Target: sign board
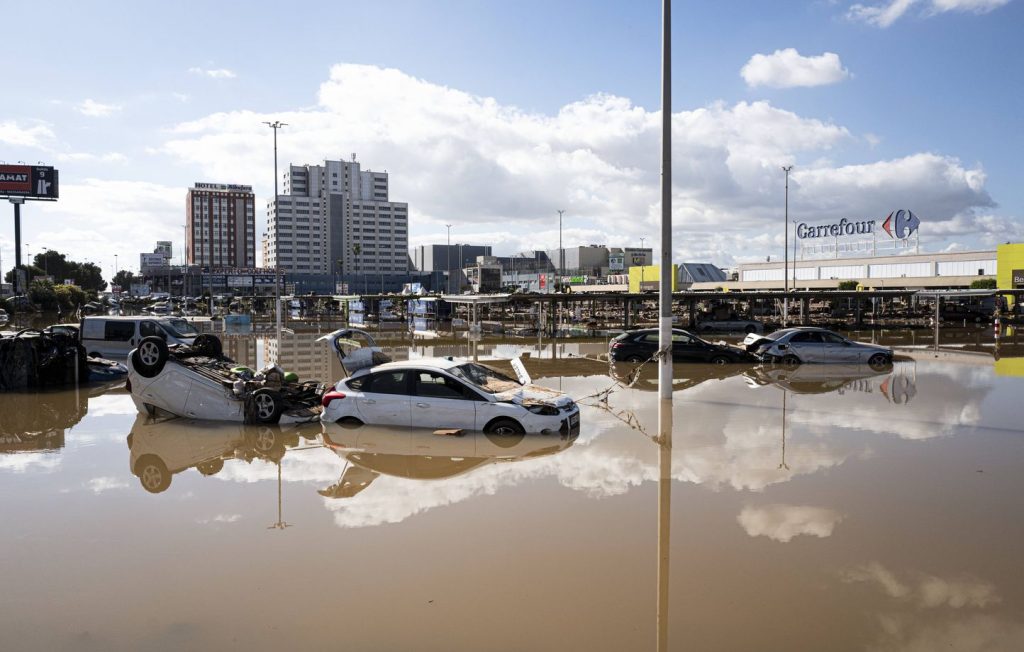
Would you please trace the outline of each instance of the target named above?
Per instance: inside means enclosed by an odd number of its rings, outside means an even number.
[[[30,199],[39,199],[56,200],[59,194],[58,189],[58,171],[49,166],[21,165],[14,165],[0,164],[0,196],[9,196],[24,197]]]
[[[130,296],[148,296],[151,291],[149,284],[136,284],[134,283],[130,285]]]
[[[609,254],[609,272],[622,272],[625,268],[625,254]]]
[[[1012,271],[1012,285],[1014,289],[1019,288],[1024,288],[1024,270],[1020,269],[1016,269]]]
[[[195,189],[205,190],[228,191],[245,192],[252,193],[252,185],[227,184],[211,183],[204,183],[198,182],[193,185]]]
[[[241,288],[253,286],[253,276],[239,276],[227,276],[227,287],[237,287]]]
[[[546,289],[547,283],[547,274],[540,274],[538,283],[541,290]]]
[[[140,269],[146,269],[156,267],[165,267],[167,264],[167,259],[163,253],[140,253]]]
[[[585,284],[587,281],[587,276],[583,275],[578,275],[576,276],[572,276],[568,277],[568,282],[574,284]]]
[[[837,222],[829,224],[809,225],[802,222],[796,226],[796,235],[798,239],[833,238],[860,235],[871,235],[877,233],[876,220],[855,221],[844,218]],[[890,213],[883,222],[881,227],[890,238],[903,240],[907,238],[919,229],[920,220],[912,211],[901,209]]]

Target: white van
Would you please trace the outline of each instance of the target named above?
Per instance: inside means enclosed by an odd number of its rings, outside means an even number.
[[[107,358],[126,358],[145,336],[160,336],[169,344],[185,344],[190,345],[199,333],[192,324],[182,318],[147,316],[87,316],[82,319],[81,328],[81,343],[88,353]]]

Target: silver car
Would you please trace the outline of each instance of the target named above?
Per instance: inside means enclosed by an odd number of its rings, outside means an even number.
[[[826,329],[814,327],[798,327],[783,329],[764,336],[749,334],[743,342],[747,349],[766,362],[794,365],[805,363],[832,363],[853,364],[864,363],[875,369],[885,368],[893,363],[893,350],[887,347],[853,341]]]

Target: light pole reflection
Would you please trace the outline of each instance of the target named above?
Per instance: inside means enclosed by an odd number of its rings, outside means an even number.
[[[672,453],[672,399],[661,399],[662,404],[659,414],[659,433],[656,440],[659,446],[658,534],[657,605],[657,651],[662,652],[668,649],[668,620],[670,561],[671,479]]]

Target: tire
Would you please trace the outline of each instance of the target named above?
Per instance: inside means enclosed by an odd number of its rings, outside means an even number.
[[[714,365],[725,365],[730,363],[733,361],[729,357],[725,356],[718,355],[711,358],[710,363]]]
[[[265,455],[273,451],[278,442],[278,433],[273,429],[266,427],[260,427],[253,433],[253,446],[256,451]]]
[[[151,493],[160,493],[166,490],[170,486],[171,480],[171,475],[165,464],[158,456],[149,454],[139,459],[135,466],[135,474],[139,479],[142,486],[145,490]]]
[[[792,354],[788,354],[783,356],[780,361],[782,365],[793,367],[800,365],[801,363],[800,359],[796,355]]]
[[[876,353],[871,356],[868,361],[868,366],[874,370],[881,370],[887,368],[891,363],[887,355],[883,353]]]
[[[271,389],[265,387],[256,390],[252,396],[252,404],[253,418],[256,423],[269,424],[275,424],[279,421],[283,408],[281,399],[277,392]]]
[[[525,430],[516,420],[509,418],[500,418],[491,422],[485,427],[484,432],[487,439],[500,448],[510,448],[520,443],[525,437]]]
[[[336,423],[341,427],[347,429],[357,429],[363,426],[364,424],[361,420],[355,417],[348,416],[338,419]]]
[[[201,475],[206,476],[212,476],[219,472],[224,467],[224,460],[220,458],[209,460],[196,464],[196,468]]]
[[[191,347],[192,351],[197,355],[208,357],[221,357],[223,354],[223,348],[220,339],[213,335],[204,333],[196,336]]]
[[[150,336],[143,339],[132,354],[132,364],[139,375],[146,378],[152,378],[158,375],[164,367],[169,356],[167,344],[162,338],[155,336]]]
[[[631,355],[626,358],[626,361],[632,363],[640,363],[644,361],[644,358],[638,355]]]
[[[751,325],[747,325],[744,330],[745,334],[749,334],[757,332],[757,328],[755,326]]]

